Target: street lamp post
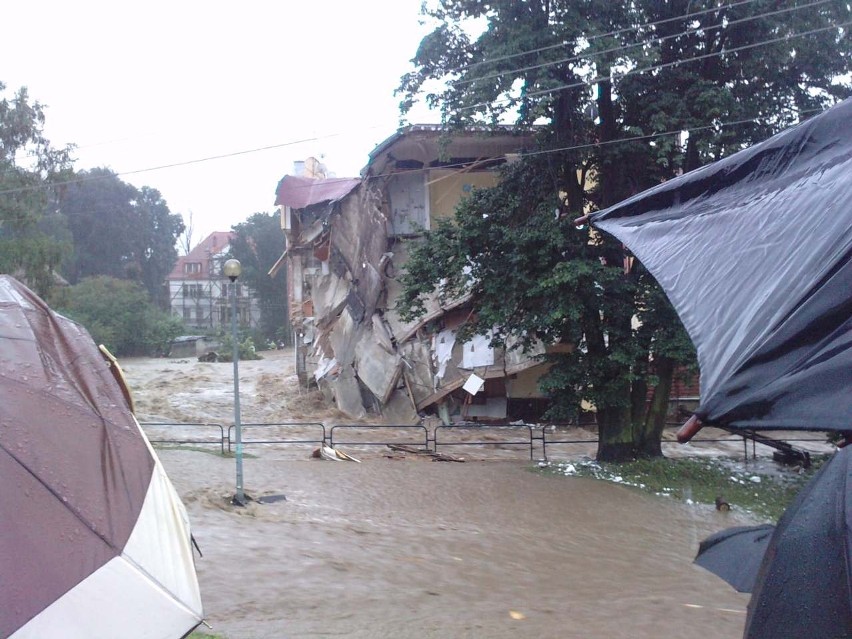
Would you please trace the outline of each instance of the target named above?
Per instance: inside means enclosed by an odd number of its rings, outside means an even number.
[[[234,498],[234,503],[241,506],[246,504],[243,487],[242,446],[240,412],[239,383],[239,347],[237,329],[237,312],[236,281],[241,273],[241,263],[235,259],[228,259],[223,266],[223,273],[231,281],[231,289],[230,294],[232,315],[233,369],[234,397],[234,419],[236,442],[236,494]]]

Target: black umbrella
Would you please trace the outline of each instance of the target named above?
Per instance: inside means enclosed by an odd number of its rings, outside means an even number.
[[[774,525],[765,524],[757,526],[744,526],[731,528],[715,533],[701,542],[695,563],[719,576],[740,592],[749,593],[753,590],[756,577],[770,539],[775,529]]]
[[[776,525],[730,528],[710,536],[701,543],[695,562],[726,580],[739,591],[752,593],[744,635],[745,639],[826,638],[852,637],[852,448],[843,448],[829,460],[800,492]]]
[[[745,639],[826,638],[852,637],[852,448],[842,448],[829,460],[800,492],[784,513],[770,539],[756,577],[748,610]]]
[[[619,238],[657,279],[675,307],[698,351],[701,403],[696,412],[696,421],[730,428],[775,429],[852,430],[852,259],[852,98],[764,142],[648,190],[606,210],[590,215],[593,224]]]
[[[700,367],[701,403],[680,439],[688,439],[703,423],[731,428],[837,430],[852,433],[852,175],[852,102],[851,98],[793,128],[727,158],[660,185],[590,217],[593,224],[619,238],[653,274],[668,295],[696,347]],[[819,471],[785,512],[769,540],[754,581],[745,634],[746,639],[852,637],[852,536],[850,449],[843,448]],[[716,550],[736,544],[731,537]]]

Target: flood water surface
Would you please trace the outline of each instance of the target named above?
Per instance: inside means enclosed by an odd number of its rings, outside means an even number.
[[[361,464],[310,459],[312,445],[247,445],[244,463],[245,492],[256,498],[285,495],[287,499],[235,508],[229,502],[235,491],[235,459],[221,456],[216,444],[199,446],[210,452],[158,447],[158,454],[187,507],[194,533],[204,555],[196,561],[209,633],[230,639],[329,637],[418,639],[423,638],[655,639],[668,638],[734,639],[742,636],[748,595],[738,594],[722,580],[691,563],[701,538],[738,523],[735,514],[646,494],[632,488],[590,479],[539,474],[522,447],[479,446],[448,451],[468,459],[465,463],[433,462],[426,456],[391,454],[386,448],[344,449],[363,459]],[[187,360],[131,359],[122,363],[136,401],[137,415],[152,439],[185,437],[184,429],[150,426],[151,422],[230,424],[233,417],[232,366]],[[268,352],[263,359],[239,363],[243,423],[320,421],[328,425],[346,420],[324,405],[318,393],[299,389],[288,352]],[[218,427],[192,428],[192,433],[220,441]],[[591,454],[582,447],[571,454]]]
[[[234,485],[234,460],[196,451],[162,450],[159,455],[185,502],[203,555],[197,562],[205,610],[213,632],[235,639],[270,637],[432,637],[647,638],[673,637],[732,638],[742,636],[748,595],[738,594],[721,580],[691,563],[701,538],[736,522],[717,511],[644,494],[627,487],[583,478],[542,475],[518,461],[431,462],[422,458],[387,459],[378,455],[356,463],[295,459],[266,452],[244,459],[245,491],[254,498],[285,494],[287,499],[235,508],[228,503]]]

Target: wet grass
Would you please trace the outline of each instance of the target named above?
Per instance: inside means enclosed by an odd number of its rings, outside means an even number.
[[[642,460],[621,464],[600,463],[589,460],[569,462],[555,462],[540,466],[541,472],[571,476],[584,476],[631,486],[642,491],[691,503],[715,505],[718,497],[732,509],[747,512],[760,519],[774,524],[799,490],[813,475],[827,457],[815,456],[809,469],[792,468],[771,462],[759,464],[747,464],[740,460],[718,458],[712,459],[662,459]]]

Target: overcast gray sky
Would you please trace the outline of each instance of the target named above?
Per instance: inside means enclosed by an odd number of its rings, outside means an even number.
[[[55,144],[76,143],[76,169],[107,166],[133,185],[158,188],[175,214],[193,213],[196,243],[211,231],[226,230],[255,212],[273,212],[274,188],[283,174],[292,173],[293,161],[320,155],[330,170],[342,177],[358,175],[373,147],[394,132],[399,124],[398,99],[393,93],[428,27],[420,25],[420,0],[325,0],[321,2],[282,0],[234,2],[187,0],[152,0],[132,3],[102,0],[45,1],[4,4],[0,80],[7,85],[6,96],[21,86],[27,86],[32,98],[46,105],[46,136]],[[411,116],[410,122],[435,122],[439,117],[422,109]],[[148,169],[231,154],[237,155],[155,170]]]

